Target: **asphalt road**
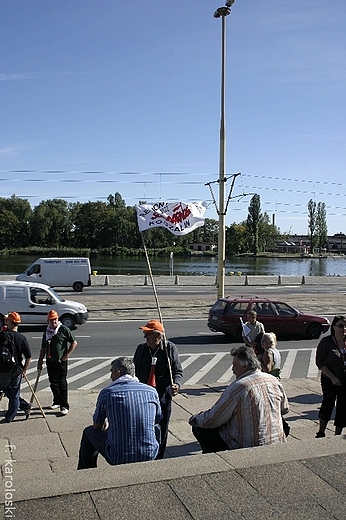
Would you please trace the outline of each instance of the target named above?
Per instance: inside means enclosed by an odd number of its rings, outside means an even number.
[[[144,325],[146,321],[131,320],[127,321],[103,321],[88,322],[74,331],[78,344],[75,355],[89,357],[115,357],[121,355],[133,355],[136,346],[143,341],[143,334],[139,326]],[[169,319],[164,321],[167,338],[177,344],[180,354],[214,352],[229,352],[232,347],[240,344],[219,333],[212,333],[208,328],[204,319]],[[44,328],[27,328],[20,329],[26,336],[32,349],[33,357],[37,357]],[[317,346],[318,340],[301,340],[293,339],[279,342],[278,349],[294,349],[313,348]]]
[[[79,345],[69,360],[69,386],[71,390],[83,389],[98,390],[106,385],[109,378],[109,368],[111,360],[122,355],[132,356],[138,344],[143,341],[143,333],[138,327],[146,322],[136,320],[95,322],[90,322],[76,329],[75,334]],[[184,383],[190,385],[201,384],[226,385],[232,377],[230,349],[239,343],[231,342],[224,334],[210,332],[204,319],[184,320],[174,319],[165,321],[167,337],[177,344],[184,371]],[[288,341],[280,341],[278,346],[282,357],[282,379],[301,377],[316,377],[317,369],[314,362],[315,348],[319,340],[292,340]],[[23,332],[27,337],[32,348],[33,360],[37,359],[43,330],[26,328]],[[36,375],[36,362],[32,361],[28,374],[33,385]],[[45,369],[41,378],[40,389],[48,389],[49,385]]]
[[[139,326],[145,324],[147,320],[159,316],[151,287],[138,286],[136,287],[96,287],[86,288],[81,294],[70,291],[57,291],[66,299],[72,299],[85,303],[89,310],[89,321],[74,331],[78,341],[78,346],[70,361],[69,379],[71,383],[71,388],[84,388],[85,383],[90,388],[101,388],[108,376],[108,362],[120,355],[132,356],[137,345],[143,341],[143,334]],[[158,298],[168,339],[177,344],[184,367],[184,379],[190,384],[223,382],[232,375],[228,373],[231,362],[229,354],[232,346],[239,344],[220,333],[212,333],[207,326],[207,317],[209,308],[216,300],[215,287],[195,286],[157,287]],[[252,295],[280,299],[305,312],[310,312],[330,317],[337,313],[345,313],[346,305],[345,288],[340,285],[280,286],[233,287],[227,292],[233,296]],[[282,353],[284,377],[313,377],[317,375],[314,360],[314,352],[319,340],[293,339],[279,340],[278,348]],[[32,349],[33,358],[37,359],[44,327],[34,328],[27,327],[21,329],[28,339]],[[31,377],[35,377],[35,363],[31,369]]]

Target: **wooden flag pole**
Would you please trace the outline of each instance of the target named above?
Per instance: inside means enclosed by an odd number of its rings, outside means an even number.
[[[159,320],[163,326],[163,320],[157,293],[150,262],[142,231],[141,236],[144,250],[148,268],[150,278],[153,289],[155,299],[158,312]],[[163,335],[163,339],[164,347],[168,365],[171,387],[174,384],[170,359],[167,346],[167,340],[166,335],[164,330]]]

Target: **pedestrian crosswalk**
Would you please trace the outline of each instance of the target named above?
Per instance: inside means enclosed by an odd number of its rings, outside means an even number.
[[[227,352],[191,353],[179,354],[184,371],[184,385],[210,384],[228,384],[234,376],[231,367],[231,357],[228,351]],[[114,357],[84,357],[69,359],[68,381],[70,390],[99,390],[107,385],[110,381],[110,365]],[[304,348],[300,349],[294,349],[280,350],[282,361],[281,379],[298,378],[312,378],[318,376],[318,370],[315,364],[316,348]],[[40,378],[38,391],[49,390],[49,382],[45,367]],[[29,381],[33,385],[36,378],[36,363],[34,359],[27,373]]]

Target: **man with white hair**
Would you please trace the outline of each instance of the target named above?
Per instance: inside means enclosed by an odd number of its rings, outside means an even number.
[[[208,453],[269,444],[286,443],[286,437],[283,429],[282,416],[287,413],[289,408],[288,400],[281,383],[277,378],[261,371],[261,367],[254,351],[251,347],[242,346],[232,349],[233,363],[232,368],[236,378],[225,390],[218,400],[209,410],[193,415],[189,420],[193,433],[200,444],[203,453]]]

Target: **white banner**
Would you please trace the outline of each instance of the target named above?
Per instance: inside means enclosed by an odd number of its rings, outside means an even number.
[[[147,229],[152,229],[158,227],[164,227],[172,233],[176,235],[185,235],[204,225],[204,214],[207,206],[206,202],[185,203],[181,202],[171,203],[160,201],[153,204],[136,205],[137,215],[139,230],[141,232]]]

